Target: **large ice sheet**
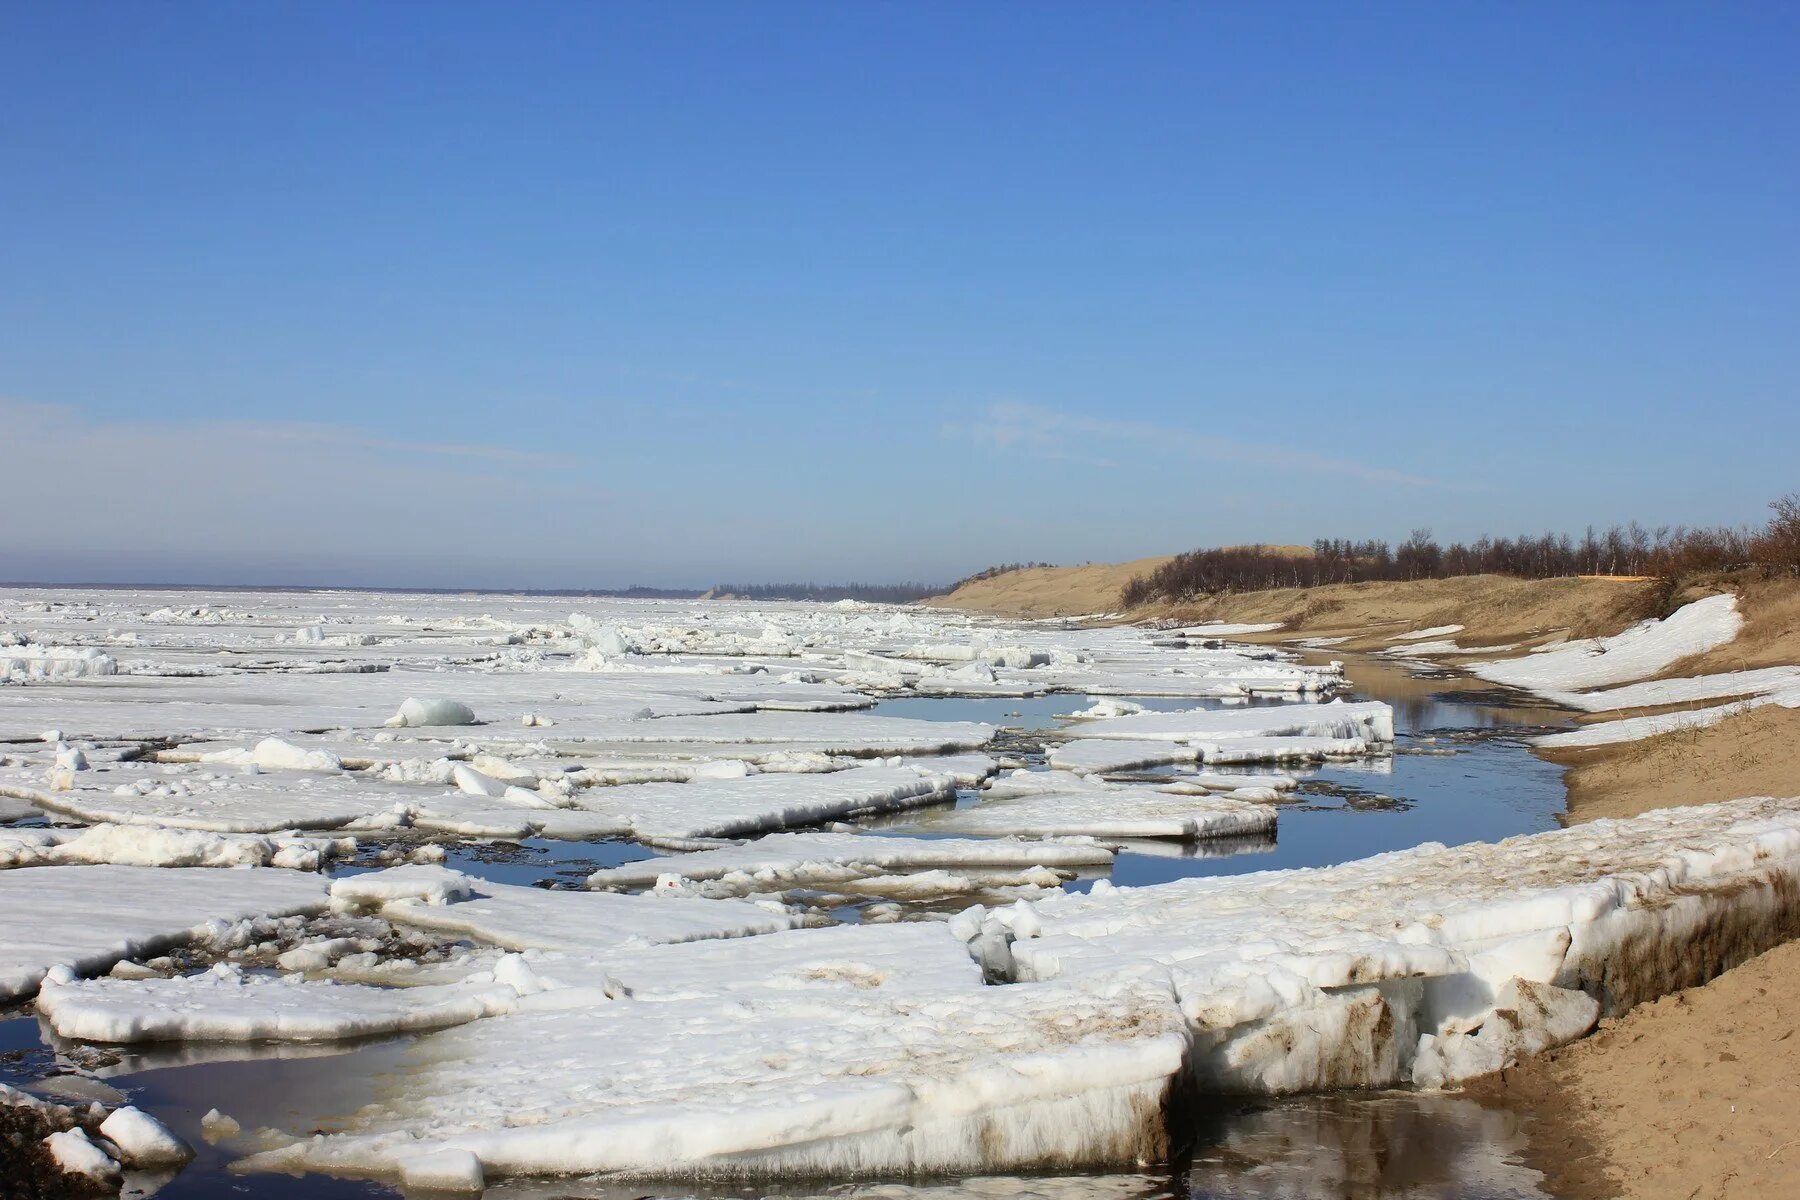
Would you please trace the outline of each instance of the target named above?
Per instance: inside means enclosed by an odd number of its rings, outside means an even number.
[[[1457,1078],[1481,1062],[1467,1036],[1500,1021],[1519,1046],[1609,1012],[1696,982],[1783,937],[1794,921],[1788,899],[1800,882],[1800,799],[1756,799],[1650,813],[1627,821],[1598,821],[1569,829],[1451,848],[1433,844],[1328,868],[1202,879],[1134,889],[1095,888],[1090,895],[1059,894],[987,916],[990,947],[1001,929],[1012,939],[1008,961],[1020,980],[1103,975],[1140,960],[1168,966],[1199,1038],[1195,1069],[1207,1086],[1244,1091],[1288,1091],[1319,1087],[1381,1086],[1425,1076],[1435,1082]],[[1503,990],[1516,978],[1531,986],[1542,1029],[1519,1029],[1520,1014],[1501,1004]]]
[[[603,987],[611,996],[642,1001],[698,998],[754,991],[774,994],[839,989],[895,988],[903,991],[977,989],[983,985],[983,972],[961,940],[939,921],[894,924],[847,925],[769,933],[751,938],[701,940],[611,951],[595,958],[573,953],[530,951],[526,956],[535,975],[553,987]]]
[[[1572,642],[1520,658],[1471,665],[1472,673],[1492,681],[1534,691],[1569,691],[1611,686],[1649,678],[1684,658],[1710,650],[1733,640],[1743,624],[1734,595],[1722,594],[1690,603],[1662,620],[1646,620],[1615,636]]]
[[[628,824],[602,813],[560,810],[538,795],[479,775],[463,764],[455,764],[464,779],[492,794],[391,782],[371,772],[259,771],[252,774],[208,764],[98,763],[95,767],[52,782],[29,770],[0,769],[0,793],[28,800],[45,810],[86,822],[234,834],[258,834],[292,830],[330,830],[348,828],[409,829],[471,837],[516,839],[531,836],[586,839],[623,835]]]
[[[0,1000],[31,994],[50,967],[67,964],[78,976],[104,971],[119,961],[181,943],[207,923],[311,913],[326,908],[326,883],[314,874],[262,868],[225,870],[100,865],[96,866],[48,866],[0,874]]]
[[[1187,1035],[1161,972],[1127,972],[1115,978],[1007,988],[873,988],[654,1001],[613,1001],[575,1008],[545,1006],[430,1035],[415,1044],[381,1107],[344,1115],[345,1131],[254,1156],[247,1166],[407,1177],[409,1164],[448,1152],[474,1156],[483,1175],[600,1172],[645,1176],[898,1173],[1152,1161],[1166,1152],[1160,1103],[1186,1051]],[[646,1054],[644,1048],[673,1045],[679,1054]]]
[[[713,717],[671,717],[652,720],[622,721],[587,731],[580,740],[611,745],[700,744],[716,748],[723,743],[753,745],[800,745],[830,753],[871,755],[878,754],[933,754],[978,749],[990,742],[996,732],[993,726],[966,722],[944,722],[860,714],[819,714],[772,711]],[[562,728],[536,731],[554,741],[571,740]]]
[[[1157,740],[1115,740],[1092,738],[1052,747],[1047,758],[1053,768],[1084,775],[1109,773],[1196,762],[1200,752],[1194,748],[1177,742]]]
[[[656,858],[599,870],[588,877],[590,888],[620,889],[650,887],[666,874],[688,880],[708,880],[739,872],[783,888],[810,885],[893,871],[915,871],[958,867],[1021,868],[1034,866],[1069,867],[1104,865],[1112,861],[1111,851],[1091,845],[940,838],[920,838],[834,833],[774,834],[743,845]]]
[[[161,826],[237,834],[334,829],[390,810],[420,796],[421,792],[344,773],[275,772],[246,775],[236,771],[143,763],[96,763],[93,769],[76,773],[59,787],[37,773],[0,769],[0,790],[60,814],[93,824]]]
[[[447,904],[422,903],[412,899],[394,899],[379,906],[381,915],[398,924],[465,936],[510,950],[542,949],[568,951],[593,956],[621,949],[705,939],[748,936],[792,928],[798,921],[787,914],[743,901],[592,892],[560,891],[482,882],[475,897]]]

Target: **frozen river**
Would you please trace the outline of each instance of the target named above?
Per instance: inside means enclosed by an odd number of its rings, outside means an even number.
[[[1371,657],[1344,663],[1229,643],[1230,630],[1090,629],[861,606],[636,603],[506,596],[0,592],[10,685],[0,690],[0,767],[10,924],[34,927],[0,948],[0,972],[24,1004],[0,1024],[0,1079],[61,1099],[139,1106],[196,1149],[185,1170],[128,1174],[127,1187],[171,1198],[385,1196],[397,1174],[411,1193],[483,1180],[494,1197],[769,1196],[1536,1195],[1521,1119],[1444,1093],[1394,1089],[1474,1073],[1515,1043],[1464,1041],[1521,987],[1545,999],[1548,1026],[1509,1033],[1521,1048],[1591,1023],[1596,1002],[1570,989],[1610,943],[1584,933],[1604,912],[1573,897],[1696,837],[1739,838],[1736,813],[1560,846],[1561,775],[1522,740],[1567,720],[1508,691]]]

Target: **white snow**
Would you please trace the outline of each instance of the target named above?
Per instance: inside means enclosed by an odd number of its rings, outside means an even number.
[[[88,1138],[82,1129],[75,1128],[50,1134],[43,1143],[52,1160],[63,1172],[84,1177],[108,1187],[116,1187],[120,1176],[119,1166],[106,1152]]]
[[[393,901],[405,900],[440,905],[467,898],[474,894],[477,881],[462,872],[431,864],[411,864],[339,878],[331,883],[330,895],[334,904],[342,907],[377,906]]]
[[[1733,640],[1743,624],[1735,595],[1721,594],[1687,604],[1666,618],[1646,620],[1613,637],[1570,642],[1517,659],[1472,664],[1470,671],[1484,679],[1532,691],[1570,691],[1610,686],[1649,678],[1684,658],[1708,651]]]
[[[1571,730],[1532,739],[1534,745],[1547,749],[1591,747],[1645,739],[1679,731],[1705,728],[1769,704],[1790,708],[1800,708],[1800,685],[1781,691],[1729,704],[1655,715],[1596,722]]]
[[[1466,628],[1460,624],[1448,624],[1390,636],[1387,640],[1391,642],[1415,642],[1448,637]]]
[[[1767,668],[1649,681],[1589,692],[1547,691],[1541,694],[1554,702],[1589,712],[1613,711],[1726,698],[1750,698],[1800,688],[1800,666],[1780,666]]]
[[[943,922],[912,922],[898,924],[844,925],[770,933],[750,938],[702,940],[612,951],[594,960],[578,954],[531,951],[525,955],[535,975],[553,987],[603,986],[609,996],[643,1001],[699,998],[757,992],[769,994],[886,988],[909,994],[921,990],[979,990],[983,973],[962,940]],[[544,1003],[566,1003],[576,997],[553,997]]]

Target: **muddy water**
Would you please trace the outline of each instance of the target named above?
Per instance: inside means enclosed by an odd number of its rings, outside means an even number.
[[[1134,1200],[1141,1197],[1380,1197],[1389,1200],[1518,1200],[1541,1196],[1537,1174],[1522,1165],[1529,1134],[1521,1116],[1453,1097],[1376,1092],[1225,1103],[1181,1117],[1177,1134],[1190,1145],[1179,1162],[1162,1170],[881,1183],[807,1183],[714,1187],[623,1185],[577,1180],[505,1183],[487,1191],[496,1200],[630,1200],[637,1197],[832,1197],[844,1200],[998,1200],[1014,1196],[1061,1200]],[[1472,690],[1467,679],[1415,678],[1404,666],[1365,659],[1349,664],[1356,698],[1385,700],[1396,710],[1396,755],[1306,772],[1298,799],[1283,805],[1274,840],[1190,850],[1145,845],[1120,854],[1111,877],[1120,884],[1144,884],[1191,876],[1325,865],[1430,841],[1490,840],[1552,828],[1565,805],[1560,770],[1532,757],[1522,737],[1537,728],[1566,724],[1565,713],[1517,705],[1498,690]],[[0,1021],[0,1082],[25,1082],[70,1068],[157,1114],[200,1151],[196,1161],[172,1180],[142,1180],[161,1200],[343,1200],[397,1194],[381,1185],[316,1177],[238,1176],[226,1169],[232,1158],[255,1147],[252,1139],[215,1147],[203,1137],[201,1118],[211,1107],[232,1114],[248,1132],[263,1126],[299,1131],[330,1128],[324,1115],[379,1100],[379,1077],[393,1066],[407,1039],[324,1048],[186,1047],[131,1054],[58,1043],[27,1013]],[[648,856],[642,848],[622,843],[532,842],[516,849],[461,848],[450,865],[510,883],[571,883],[596,867]],[[886,700],[875,711],[947,720],[982,720],[1016,729],[1023,745],[1054,731],[1090,697],[1072,695],[1028,698]],[[1195,707],[1194,700],[1136,698],[1157,709]]]

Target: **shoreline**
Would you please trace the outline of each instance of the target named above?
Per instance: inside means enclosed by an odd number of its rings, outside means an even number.
[[[1789,1130],[1800,1069],[1800,941],[1790,941],[1740,962],[1705,982],[1604,1019],[1589,1036],[1463,1086],[1460,1094],[1525,1115],[1531,1130],[1527,1163],[1542,1173],[1551,1195],[1579,1200],[1672,1200],[1800,1194],[1800,1142]],[[1642,619],[1713,592],[1738,594],[1744,622],[1734,639],[1650,675],[1663,680],[1800,663],[1800,580],[1739,578],[1707,580],[1673,594],[1653,583],[1579,580],[1528,581],[1477,577],[1406,584],[1355,584],[1259,593],[1105,615],[1109,621],[1281,623],[1275,630],[1221,634],[1232,640],[1364,657],[1405,670],[1428,667],[1551,709],[1562,707],[1527,690],[1492,684],[1468,667],[1570,639],[1614,635]],[[1800,709],[1771,704],[1724,713],[1716,723],[1588,748],[1531,747],[1539,757],[1564,769],[1565,826],[1747,796],[1800,794]],[[1577,725],[1733,704],[1726,698],[1591,713],[1567,708]],[[1408,632],[1442,630],[1456,638],[1452,652],[1420,637],[1418,657],[1407,656]],[[1090,604],[1094,595],[1071,585],[1066,594]],[[943,596],[936,607],[961,608]]]

